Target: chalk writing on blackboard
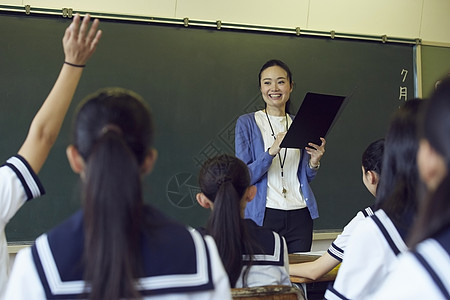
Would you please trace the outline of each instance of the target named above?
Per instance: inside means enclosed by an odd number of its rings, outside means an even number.
[[[404,100],[405,102],[408,98],[408,91],[406,86],[402,86],[401,84],[399,92],[399,100]],[[402,77],[402,82],[403,84],[406,80],[408,74],[408,70],[406,69],[402,69],[401,73],[400,73]]]

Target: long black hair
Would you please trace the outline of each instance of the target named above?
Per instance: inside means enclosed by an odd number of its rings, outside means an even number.
[[[417,134],[417,125],[421,108],[425,100],[415,99],[411,99],[401,106],[395,113],[391,121],[385,140],[383,163],[379,186],[377,190],[376,209],[383,209],[395,225],[404,239],[408,234],[417,210],[417,196],[420,185],[416,159],[419,142]]]
[[[287,78],[291,87],[292,87],[293,83],[292,73],[289,67],[285,63],[280,60],[276,59],[272,59],[268,61],[261,67],[261,68],[258,75],[258,84],[260,88],[261,86],[261,75],[263,71],[270,67],[277,66],[282,68],[287,74]],[[285,107],[285,111],[288,115],[290,112],[290,99],[286,102]],[[264,106],[267,106],[266,102]]]
[[[117,88],[108,88],[88,96],[77,112],[74,124],[73,143],[85,162],[85,168],[83,176],[83,186],[82,203],[84,214],[85,240],[84,251],[84,278],[90,288],[89,299],[109,299],[140,298],[135,288],[135,281],[140,271],[141,258],[139,248],[143,216],[143,201],[141,181],[142,172],[141,168],[152,144],[153,128],[150,111],[139,96],[133,92]]]
[[[433,149],[443,157],[446,164],[447,173],[437,188],[434,192],[430,191],[427,197],[421,203],[419,217],[414,227],[413,234],[410,241],[411,246],[415,246],[418,243],[428,238],[436,235],[450,226],[450,76],[441,81],[432,95],[425,111],[421,128],[421,137],[427,140]]]
[[[236,157],[224,154],[217,156],[206,161],[201,168],[199,175],[199,183],[201,191],[208,199],[214,203],[214,207],[208,220],[207,231],[215,240],[220,255],[226,271],[228,275],[231,286],[234,288],[244,266],[243,259],[243,254],[251,254],[254,246],[252,239],[249,235],[246,228],[245,223],[241,215],[242,209],[241,205],[244,194],[250,185],[250,177],[247,165]],[[244,273],[243,278],[245,287],[245,279],[250,267],[246,267]]]

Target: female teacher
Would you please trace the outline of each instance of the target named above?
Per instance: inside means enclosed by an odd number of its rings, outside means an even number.
[[[259,84],[262,96],[265,103],[265,109],[240,116],[237,121],[235,132],[235,142],[236,156],[242,160],[248,165],[251,175],[251,183],[257,187],[257,193],[253,201],[249,202],[245,210],[245,217],[254,220],[258,225],[266,227],[277,232],[285,237],[289,253],[310,251],[312,242],[313,219],[318,217],[317,204],[309,183],[315,176],[320,165],[320,161],[325,151],[325,139],[321,138],[321,146],[311,143],[304,149],[280,148],[280,144],[292,122],[294,116],[289,114],[289,100],[293,87],[292,75],[287,65],[280,60],[270,60],[263,65],[259,73]]]

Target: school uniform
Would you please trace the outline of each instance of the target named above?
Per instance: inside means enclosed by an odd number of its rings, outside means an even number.
[[[253,238],[257,246],[253,248],[253,260],[251,263],[249,253],[245,253],[243,257],[244,265],[240,276],[236,284],[236,288],[245,287],[252,287],[268,285],[291,285],[289,274],[289,261],[286,243],[284,238],[275,232],[259,226],[253,220],[245,219],[246,224],[249,235]],[[250,268],[245,279],[243,276],[248,267]]]
[[[4,230],[6,225],[24,203],[27,201],[45,194],[45,191],[37,176],[24,158],[19,155],[15,155],[7,160],[5,164],[0,167],[0,296],[5,289],[8,276],[9,262],[9,255],[7,249],[7,243]]]
[[[325,293],[325,299],[360,299],[364,295],[374,292],[380,285],[389,273],[394,269],[398,259],[398,254],[407,251],[407,247],[401,235],[393,223],[383,210],[381,209],[376,211],[374,215],[363,220],[354,231],[348,242],[343,261],[333,286],[330,286]]]
[[[412,251],[402,254],[399,258],[397,266],[386,279],[375,293],[364,298],[364,299],[381,300],[387,299],[406,300],[416,300],[428,299],[439,300],[450,299],[450,227],[447,230],[433,238],[428,239],[422,242]]]
[[[342,262],[344,254],[345,249],[348,243],[348,241],[353,232],[355,228],[357,228],[361,221],[363,221],[366,217],[371,216],[374,214],[372,207],[367,207],[357,213],[355,217],[345,226],[341,234],[335,239],[327,250],[328,254],[337,260]]]
[[[141,235],[142,276],[138,278],[136,287],[144,299],[160,300],[191,299],[231,299],[229,283],[214,242],[210,236],[203,237],[197,232],[169,220],[158,211],[152,209],[146,212],[149,221],[157,225]],[[48,233],[40,236],[32,247],[19,252],[11,274],[6,293],[6,299],[82,299],[86,297],[84,293],[89,291],[83,279],[84,269],[82,262],[84,237],[83,213],[80,211]]]

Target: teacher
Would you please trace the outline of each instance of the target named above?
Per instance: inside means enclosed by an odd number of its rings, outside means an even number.
[[[246,163],[251,173],[251,184],[257,186],[257,193],[253,201],[248,203],[245,210],[245,217],[254,220],[258,225],[266,227],[284,236],[288,246],[289,253],[310,251],[312,242],[313,219],[318,218],[318,210],[316,200],[309,183],[316,175],[320,165],[320,161],[325,151],[325,139],[321,137],[321,145],[310,143],[304,149],[280,148],[281,143],[288,129],[292,123],[294,116],[289,114],[289,101],[293,86],[292,74],[288,66],[280,60],[269,60],[262,67],[259,73],[259,85],[262,97],[265,103],[265,109],[243,115],[238,118],[235,130],[235,144],[236,156]]]

